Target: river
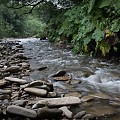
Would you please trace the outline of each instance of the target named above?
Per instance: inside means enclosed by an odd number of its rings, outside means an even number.
[[[120,64],[116,63],[111,63],[111,62],[100,59],[95,59],[87,56],[81,55],[77,55],[73,54],[70,50],[66,49],[61,49],[45,40],[41,40],[34,38],[30,38],[26,39],[17,39],[23,44],[24,50],[25,55],[29,57],[29,62],[32,70],[30,75],[27,79],[31,80],[30,81],[42,79],[46,80],[46,79],[54,84],[55,90],[64,94],[64,93],[75,92],[77,91],[79,93],[83,96],[84,95],[89,95],[91,94],[95,96],[100,97],[105,97],[105,101],[103,100],[96,101],[96,103],[91,107],[98,106],[99,109],[101,105],[103,107],[113,106],[117,111],[119,111],[119,107],[115,108],[115,106],[110,105],[110,102],[114,102],[116,100],[120,101]],[[69,82],[54,81],[52,80],[51,75],[56,73],[56,72],[60,70],[64,70],[70,75],[72,80],[68,83]],[[116,120],[120,119],[120,117],[117,113],[116,117],[114,116],[106,118],[104,119],[112,120]],[[37,69],[40,67],[45,67],[43,66],[48,67],[44,70],[38,71]],[[92,109],[93,108],[87,108],[88,111]],[[107,98],[106,100],[106,96],[110,96]],[[96,95],[101,94],[101,96]]]

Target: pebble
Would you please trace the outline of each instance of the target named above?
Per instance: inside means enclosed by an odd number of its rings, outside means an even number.
[[[10,77],[5,77],[5,80],[12,82],[13,82],[21,84],[26,84],[27,82],[27,81],[22,79]]]
[[[47,95],[47,90],[43,89],[36,88],[30,87],[26,88],[23,90],[29,93],[43,97],[46,97]]]

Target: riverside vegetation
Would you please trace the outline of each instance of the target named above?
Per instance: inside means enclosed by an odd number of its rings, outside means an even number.
[[[64,0],[59,0],[57,1],[59,2],[42,0],[34,3],[33,1],[28,1],[30,2],[25,1],[23,2],[22,0],[18,3],[19,2],[15,1],[10,2],[10,0],[6,0],[3,2],[1,2],[1,7],[0,14],[1,14],[0,21],[0,29],[1,27],[0,37],[27,37],[31,36],[40,37],[45,38],[43,37],[48,37],[49,41],[59,43],[57,42],[64,44],[70,44],[73,49],[74,53],[84,54],[88,54],[91,56],[106,57],[111,58],[109,57],[114,56],[119,57],[120,47],[120,25],[119,27],[120,21],[120,1],[118,0],[99,0],[101,1],[93,0],[83,0],[79,1],[75,0],[69,0],[62,1]],[[28,14],[28,13],[33,13],[29,15]]]

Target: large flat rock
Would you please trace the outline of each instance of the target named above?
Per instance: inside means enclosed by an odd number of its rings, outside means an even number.
[[[24,91],[25,91],[32,94],[39,96],[44,97],[47,95],[47,90],[43,89],[36,88],[32,87],[27,87],[29,88],[25,88]]]
[[[45,105],[49,107],[53,107],[62,106],[72,105],[76,105],[81,103],[80,99],[77,97],[69,96],[71,97],[54,98],[52,98],[45,100],[38,101],[37,103],[33,105],[33,108],[38,108],[42,106],[46,106]]]
[[[13,114],[22,116],[30,118],[36,118],[37,117],[37,113],[33,110],[27,109],[19,106],[13,105],[11,105],[7,107],[7,112]]]
[[[13,82],[21,84],[26,84],[27,82],[27,81],[22,79],[10,77],[5,77],[5,80],[12,82]]]

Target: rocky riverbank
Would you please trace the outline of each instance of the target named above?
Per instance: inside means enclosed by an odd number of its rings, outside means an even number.
[[[53,83],[52,83],[47,80],[36,80],[32,81],[32,82],[26,79],[25,80],[25,76],[29,76],[31,71],[32,71],[29,63],[29,59],[31,59],[24,55],[24,49],[22,45],[17,41],[9,41],[1,40],[0,43],[0,119],[3,120],[27,120],[36,119],[40,120],[43,119],[56,119],[56,120],[60,119],[64,120],[68,119],[93,120],[100,119],[104,120],[107,115],[114,115],[119,112],[113,107],[111,106],[105,106],[101,107],[101,106],[96,107],[96,109],[92,109],[94,103],[102,101],[102,102],[106,101],[111,100],[111,105],[119,107],[120,103],[119,99],[114,99],[109,96],[105,94],[103,94],[83,95],[76,91],[63,94],[59,93],[54,90],[54,86]],[[71,80],[71,76],[65,71],[61,70],[56,73],[52,75],[51,76],[54,81],[60,81],[65,82],[68,84],[72,84]],[[47,68],[43,66],[43,67],[37,69],[39,70],[43,70]],[[81,84],[82,80],[78,82],[73,84]],[[91,111],[87,111],[88,107],[91,107]]]

